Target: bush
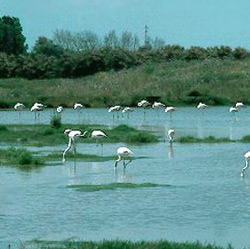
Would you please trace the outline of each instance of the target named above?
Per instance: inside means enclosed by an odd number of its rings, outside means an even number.
[[[51,119],[51,122],[50,123],[52,128],[56,128],[57,129],[61,128],[62,125],[61,120],[61,116],[57,115],[53,115]]]

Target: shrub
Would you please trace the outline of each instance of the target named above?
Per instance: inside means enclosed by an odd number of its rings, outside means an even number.
[[[53,115],[51,119],[51,122],[50,123],[52,128],[56,128],[57,129],[61,128],[62,124],[61,123],[61,116],[57,115]]]

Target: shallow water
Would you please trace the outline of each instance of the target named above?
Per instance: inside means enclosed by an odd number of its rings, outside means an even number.
[[[229,107],[212,107],[203,112],[193,107],[180,107],[173,113],[171,118],[169,113],[165,113],[163,109],[158,111],[152,109],[146,110],[146,114],[144,119],[144,110],[136,107],[134,112],[130,113],[128,118],[126,113],[122,118],[120,113],[118,119],[116,114],[110,113],[105,108],[99,109],[83,109],[80,111],[76,111],[72,109],[66,109],[62,114],[62,122],[66,124],[104,124],[111,127],[121,124],[127,124],[141,129],[145,129],[159,132],[162,136],[167,133],[168,129],[173,128],[177,131],[176,135],[177,137],[189,135],[196,136],[200,138],[206,137],[210,135],[217,137],[228,137],[231,139],[241,139],[242,136],[250,134],[250,128],[249,124],[250,120],[250,108],[246,108],[237,113],[229,113]],[[39,115],[28,111],[22,111],[20,116],[17,111],[0,111],[0,124],[34,124],[38,123],[43,124],[49,124],[54,111],[51,109],[47,109],[39,113],[40,117],[35,119],[35,115]]]
[[[65,165],[50,166],[27,172],[4,166],[0,166],[0,248],[6,248],[9,243],[18,247],[21,241],[27,241],[35,239],[48,240],[61,240],[71,238],[86,240],[116,239],[147,240],[165,239],[175,241],[197,241],[214,243],[225,246],[229,243],[238,248],[250,246],[250,208],[250,169],[243,180],[239,177],[244,163],[243,153],[249,150],[249,145],[240,143],[204,144],[180,144],[174,143],[172,150],[168,143],[161,143],[138,146],[129,146],[136,156],[144,158],[134,160],[128,165],[125,174],[120,163],[116,172],[113,168],[114,161],[100,162],[67,161]],[[217,113],[214,109],[208,110],[203,117],[201,113],[193,112],[194,121],[187,115],[189,108],[182,108],[173,115],[173,127],[179,132],[187,135],[193,132],[198,135],[199,125],[198,120],[204,120],[204,134],[210,135],[225,136],[228,132],[230,116],[226,111],[225,116],[217,114],[219,121],[212,117],[212,113]],[[74,185],[103,185],[117,182],[139,184],[143,183],[166,184],[171,186],[162,186],[138,188],[116,188],[109,190],[86,192],[67,187]],[[250,133],[247,114],[249,110],[244,110],[233,123],[235,123],[234,138]],[[81,144],[77,143],[77,152],[102,155],[101,148],[91,144]],[[114,155],[117,147],[125,144],[105,144],[103,150],[103,156]],[[29,146],[29,149],[40,151],[62,151],[66,145],[37,148]],[[151,121],[156,130],[170,120],[167,116]],[[102,122],[96,116],[92,123],[106,123],[110,116],[105,114]],[[129,123],[133,121],[135,126],[144,121],[131,116]],[[223,114],[226,108],[216,108]],[[186,123],[181,113],[186,117]],[[109,124],[112,125],[112,119]]]

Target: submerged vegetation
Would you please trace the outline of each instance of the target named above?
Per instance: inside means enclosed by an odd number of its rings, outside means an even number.
[[[123,188],[130,188],[128,189],[135,188],[143,188],[162,187],[168,187],[171,185],[165,184],[146,183],[137,184],[133,183],[110,183],[110,184],[92,185],[72,185],[67,187],[72,188],[79,190],[80,191],[88,192],[104,190],[113,190]]]
[[[237,140],[232,140],[228,138],[216,138],[212,136],[210,136],[203,138],[199,138],[191,136],[187,136],[183,137],[179,137],[181,138],[177,139],[177,142],[182,143],[223,143],[230,142],[234,142]],[[243,140],[238,140],[241,141]]]
[[[32,152],[29,151],[25,149],[15,148],[11,148],[7,150],[0,150],[0,164],[3,165],[9,165],[14,166],[21,169],[28,169],[40,167],[45,165],[45,162],[43,158],[39,157],[33,156]]]
[[[30,243],[38,246],[38,249],[66,249],[106,249],[110,248],[115,249],[224,249],[224,247],[218,246],[214,244],[203,244],[199,242],[171,242],[166,240],[152,241],[137,241],[137,242],[117,240],[103,241],[98,242],[90,241],[72,241],[70,240],[61,242],[51,241],[41,241],[35,240]],[[227,249],[233,249],[232,245],[228,245]]]
[[[13,144],[21,144],[41,146],[46,145],[54,145],[67,143],[67,139],[63,132],[67,128],[75,129],[85,131],[83,130],[88,130],[86,137],[80,138],[78,142],[89,143],[93,143],[97,142],[90,137],[91,133],[94,129],[101,129],[106,133],[108,137],[102,140],[103,143],[114,143],[118,142],[133,143],[149,143],[158,142],[158,137],[153,133],[146,131],[141,131],[131,127],[125,125],[121,125],[116,127],[112,129],[108,129],[106,126],[96,125],[61,125],[61,127],[53,128],[49,125],[10,125],[6,126],[2,125],[0,127],[0,141]]]

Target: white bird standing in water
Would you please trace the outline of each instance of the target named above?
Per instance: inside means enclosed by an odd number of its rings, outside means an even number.
[[[135,111],[133,109],[129,107],[125,107],[122,111],[122,115],[123,113],[127,113],[127,117],[129,118],[129,113]]]
[[[166,107],[165,111],[166,113],[170,113],[170,118],[172,118],[172,113],[177,110],[173,107],[171,105],[170,107]]]
[[[56,110],[58,114],[59,113],[62,113],[63,111],[63,107],[62,106],[58,106]]]
[[[234,107],[230,107],[229,112],[234,113],[239,111],[238,108]]]
[[[246,152],[244,155],[245,161],[245,165],[242,169],[241,173],[241,177],[244,177],[244,173],[247,168],[249,167],[250,155],[250,151]]]
[[[174,129],[169,129],[168,132],[168,134],[170,145],[172,145],[174,137],[175,132]]]
[[[79,137],[84,137],[86,135],[87,131],[86,130],[83,134],[81,131],[77,130],[66,129],[64,132],[64,134],[68,136],[69,142],[68,140],[68,145],[64,152],[63,153],[63,157],[62,162],[65,163],[66,161],[65,156],[67,152],[71,149],[71,148],[73,144],[74,154],[76,154],[76,144],[75,140]]]
[[[244,108],[245,107],[243,103],[241,102],[237,102],[235,106],[237,107],[235,108]]]
[[[40,113],[39,112],[43,110],[46,106],[42,105],[44,104],[38,103],[37,102],[32,106],[30,111],[33,112],[35,112],[35,121],[36,119],[36,112],[38,112],[38,122],[40,122]]]
[[[152,106],[153,109],[158,109],[162,107],[166,107],[164,106],[166,105],[160,102],[154,102]]]
[[[140,100],[142,101],[138,102],[137,106],[138,104],[138,107],[140,107],[144,108],[144,120],[146,116],[146,108],[149,107],[150,107],[150,103],[146,100]]]
[[[15,103],[14,109],[19,112],[19,122],[21,122],[21,112],[25,107],[26,106],[22,103],[17,103],[16,105]]]
[[[93,132],[92,130],[91,137],[91,138],[96,139],[96,144],[98,147],[98,144],[100,139],[107,138],[107,135],[103,132],[99,130],[94,130]],[[103,148],[103,143],[101,143],[101,144]]]
[[[75,103],[73,107],[75,110],[79,110],[83,108],[83,105],[79,103]]]
[[[204,110],[208,108],[209,107],[205,104],[201,102],[197,105],[197,109],[199,109]]]
[[[108,111],[108,112],[112,112],[113,114],[113,121],[114,119],[114,114],[116,111],[117,115],[117,118],[119,118],[119,111],[121,110],[121,106],[119,105],[111,107],[110,107]]]
[[[123,159],[123,163],[124,171],[126,167],[132,160],[131,156],[133,153],[129,148],[125,147],[119,147],[117,150],[117,154],[118,158],[115,162],[114,168],[116,169],[119,162]],[[125,160],[127,159],[129,160],[126,164]]]

